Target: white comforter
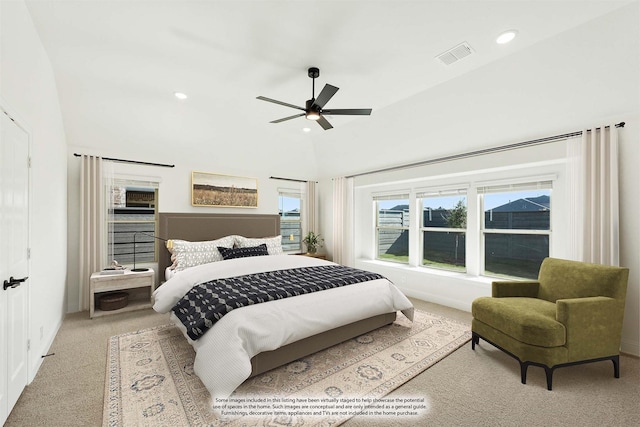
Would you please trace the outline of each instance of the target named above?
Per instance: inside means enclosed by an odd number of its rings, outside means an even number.
[[[195,341],[189,339],[196,352],[194,370],[214,398],[226,399],[251,373],[250,359],[260,352],[273,350],[295,341],[375,315],[401,310],[409,319],[413,320],[413,305],[392,283],[385,279],[380,279],[236,309],[223,316],[202,338]],[[155,303],[153,307],[157,312],[168,313],[181,297],[195,285],[214,279],[275,270],[328,264],[332,263],[317,258],[287,255],[276,255],[234,259],[197,266],[181,272],[166,282],[154,292]],[[171,318],[182,330],[186,337],[185,328],[173,313]]]

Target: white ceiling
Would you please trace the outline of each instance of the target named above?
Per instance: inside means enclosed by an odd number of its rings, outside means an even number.
[[[341,88],[325,108],[373,108],[372,117],[328,117],[335,128],[326,132],[340,132],[340,126],[350,121],[376,120],[376,111],[537,43],[621,7],[630,1],[326,1],[183,1],[26,0],[28,7],[54,70],[69,145],[98,148],[107,145],[114,151],[135,145],[139,150],[156,150],[159,144],[180,144],[186,148],[231,135],[248,138],[265,135],[272,139],[300,138],[302,127],[312,125],[312,137],[322,138],[323,129],[301,117],[278,125],[268,121],[295,114],[296,110],[254,99],[258,94],[302,106],[311,95],[311,82],[306,71],[311,65],[321,68],[315,94],[326,82]],[[462,42],[470,43],[474,54],[448,67],[433,58]],[[512,28],[519,29],[519,37],[509,45],[497,45],[494,40],[501,31]],[[180,102],[172,94],[179,90],[190,97]]]

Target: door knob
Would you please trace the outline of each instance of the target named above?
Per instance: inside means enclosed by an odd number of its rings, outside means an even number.
[[[3,289],[6,290],[9,288],[14,288],[18,286],[22,283],[26,281],[28,278],[28,276],[21,279],[15,279],[12,275],[9,280],[4,280]]]

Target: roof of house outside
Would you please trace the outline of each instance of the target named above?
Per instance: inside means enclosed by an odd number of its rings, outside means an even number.
[[[491,209],[494,212],[521,212],[546,211],[550,210],[550,198],[547,194],[533,198],[522,198]]]

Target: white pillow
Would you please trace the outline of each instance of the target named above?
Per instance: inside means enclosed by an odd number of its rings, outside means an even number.
[[[266,244],[269,255],[278,255],[283,254],[282,243],[281,245],[282,236],[281,235],[277,236],[264,238],[249,238],[241,236],[235,236],[236,246],[242,248],[250,247],[254,247],[262,244]]]
[[[172,259],[174,259],[175,271],[181,271],[198,265],[224,260],[216,246],[233,247],[235,240],[234,236],[227,236],[216,240],[197,242],[193,242],[181,240],[172,240]]]

